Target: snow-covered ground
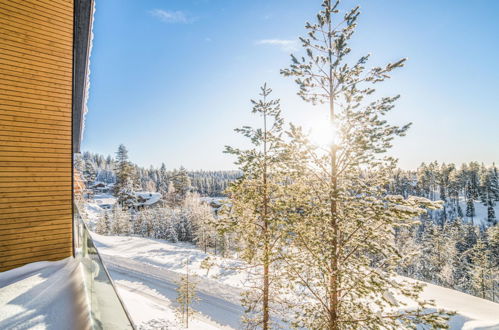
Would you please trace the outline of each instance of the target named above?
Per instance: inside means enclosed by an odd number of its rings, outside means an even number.
[[[243,312],[239,304],[239,295],[245,283],[245,272],[237,269],[243,265],[240,261],[209,255],[215,265],[208,272],[201,268],[201,263],[208,255],[189,243],[171,243],[163,240],[135,237],[92,235],[127,306],[135,322],[142,325],[145,329],[152,329],[159,324],[174,324],[175,320],[173,311],[176,294],[175,289],[179,274],[186,270],[183,265],[186,259],[190,260],[190,272],[197,275],[199,296],[202,300],[193,306],[198,312],[195,322],[201,322],[191,326],[196,329],[225,328],[241,328],[239,319]],[[488,301],[459,292],[434,285],[428,284],[422,298],[435,300],[437,307],[458,312],[450,321],[451,329],[499,329],[499,304]]]
[[[161,240],[137,237],[115,236],[103,236],[92,233],[93,238],[116,285],[135,323],[148,329],[150,324],[167,324],[171,326],[177,322],[174,314],[177,284],[180,274],[185,272],[185,262],[189,259],[189,271],[195,278],[199,301],[192,306],[197,312],[192,329],[208,329],[213,326],[218,329],[229,328],[241,328],[240,319],[244,311],[240,304],[240,298],[241,288],[244,287],[245,275],[236,268],[242,266],[241,261],[212,256],[210,258],[214,265],[208,272],[201,267],[201,263],[208,255],[188,243],[180,243],[174,244]],[[152,306],[152,310],[144,311],[139,306]],[[195,322],[202,323],[203,327],[196,326]]]
[[[109,194],[101,193],[103,194],[99,194],[93,195],[92,199],[94,204],[96,204],[103,209],[112,209],[115,205],[117,202],[117,200],[113,195]]]
[[[73,257],[54,262],[36,262],[0,274],[0,329],[85,329],[90,329],[90,321],[86,298],[83,285],[83,281],[79,263]]]
[[[488,212],[487,207],[480,202],[475,200],[474,205],[475,211],[475,215],[472,219],[469,217],[464,217],[464,220],[469,223],[472,221],[474,225],[485,226],[490,226],[491,224],[487,219]],[[464,214],[466,211],[466,203],[465,199],[461,197],[459,201],[459,204]],[[494,208],[495,213],[497,218],[499,218],[499,202]]]

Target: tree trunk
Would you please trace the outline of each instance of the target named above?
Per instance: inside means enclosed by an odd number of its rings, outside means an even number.
[[[262,218],[263,222],[264,255],[263,266],[263,329],[266,330],[269,328],[269,258],[269,239],[268,230],[269,232],[268,223],[268,195],[267,168],[267,130],[266,113],[264,113],[264,153],[263,176],[263,214]],[[266,102],[266,98],[264,95],[264,102]]]
[[[329,329],[334,330],[339,329],[338,318],[338,301],[339,273],[338,271],[339,233],[337,214],[337,180],[336,147],[334,139],[330,147],[331,157],[330,199],[330,224],[332,233],[331,248],[330,272],[329,277]],[[330,118],[331,130],[335,128],[334,87],[334,82],[332,42],[332,35],[328,34],[329,44],[329,92]],[[328,31],[331,31],[331,8],[328,8]],[[336,134],[335,131],[330,133]]]

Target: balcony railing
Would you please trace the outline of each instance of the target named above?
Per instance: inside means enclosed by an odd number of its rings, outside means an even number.
[[[74,206],[74,215],[75,257],[80,258],[84,274],[84,282],[93,329],[136,329],[116,289],[97,249],[94,244],[89,231],[80,214],[76,205]]]

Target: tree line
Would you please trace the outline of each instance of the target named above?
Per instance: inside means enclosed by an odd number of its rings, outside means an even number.
[[[135,190],[142,191],[159,192],[163,194],[167,192],[170,182],[177,178],[184,180],[185,184],[189,191],[196,192],[202,196],[219,197],[225,196],[225,191],[230,183],[236,179],[241,175],[240,171],[223,170],[215,171],[197,170],[189,171],[182,167],[178,169],[169,170],[164,163],[158,168],[151,167],[145,168],[138,166],[129,160],[126,146],[120,145],[114,157],[93,153],[88,151],[76,156],[75,161],[75,167],[83,176],[87,187],[91,187],[97,182],[101,182],[107,184],[114,184],[123,180],[123,176],[129,177],[131,181],[130,183]]]
[[[495,209],[496,204],[499,200],[499,183],[497,167],[493,164],[489,167],[477,162],[464,163],[459,168],[454,164],[440,164],[436,161],[428,164],[422,163],[416,171],[405,171],[398,169],[393,172],[391,181],[387,189],[391,193],[399,194],[406,197],[410,195],[426,197],[431,200],[440,200],[444,202],[442,210],[434,212],[431,214],[436,223],[442,224],[459,218],[480,225],[493,225],[497,224]],[[476,208],[478,204],[482,204],[486,210],[483,216],[479,219]]]

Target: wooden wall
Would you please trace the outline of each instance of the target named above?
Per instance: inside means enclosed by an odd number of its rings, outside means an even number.
[[[71,123],[72,95],[73,0],[0,0],[0,272],[32,262],[61,259],[72,255],[72,144]]]

